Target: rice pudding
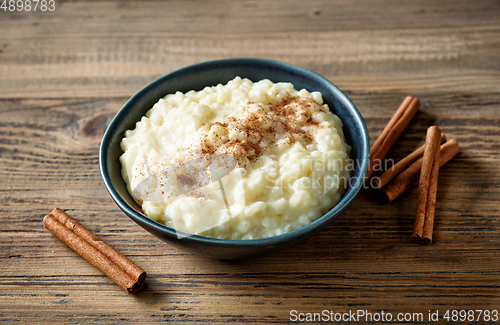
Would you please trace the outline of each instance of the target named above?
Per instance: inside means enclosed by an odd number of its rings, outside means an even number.
[[[348,184],[353,167],[349,157],[351,148],[345,140],[340,119],[324,104],[321,93],[295,89],[292,83],[274,83],[269,80],[253,81],[236,77],[225,85],[221,84],[198,91],[170,94],[159,100],[136,125],[135,129],[126,131],[120,146],[124,153],[120,158],[123,178],[131,195],[149,218],[184,233],[224,239],[257,239],[279,235],[301,228],[317,219],[339,202]]]

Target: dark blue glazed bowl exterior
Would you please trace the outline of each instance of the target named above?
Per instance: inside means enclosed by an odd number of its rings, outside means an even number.
[[[108,127],[102,139],[99,156],[101,173],[106,187],[112,198],[124,213],[139,225],[157,237],[183,250],[204,256],[221,259],[234,259],[245,258],[283,249],[293,246],[309,238],[324,229],[342,214],[358,194],[362,186],[367,167],[369,155],[369,137],[364,120],[350,99],[328,80],[314,72],[292,65],[267,59],[253,58],[235,58],[218,60],[205,62],[186,67],[168,74],[150,83],[131,98],[116,115]],[[320,218],[303,228],[281,235],[264,239],[248,240],[223,240],[193,235],[179,239],[175,230],[152,220],[143,214],[128,192],[121,174],[121,165],[118,158],[123,154],[120,144],[126,130],[135,128],[135,124],[160,98],[177,91],[201,90],[207,86],[214,86],[220,83],[224,84],[238,76],[255,81],[269,79],[274,82],[291,82],[299,90],[304,88],[311,92],[318,91],[322,93],[324,101],[343,122],[346,141],[352,146],[351,157],[355,163],[351,183],[339,203]]]

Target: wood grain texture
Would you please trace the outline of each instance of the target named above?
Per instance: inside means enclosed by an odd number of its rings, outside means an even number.
[[[412,313],[454,309],[500,309],[500,211],[500,3],[496,1],[368,1],[208,1],[56,1],[56,12],[0,12],[0,321],[7,323],[85,323],[224,322],[289,323],[290,311],[308,312],[363,310],[371,312]],[[110,120],[131,95],[155,78],[186,65],[212,59],[244,56],[272,58],[301,66],[324,75],[347,93],[363,115],[373,142],[406,94],[418,97],[423,106],[387,156],[397,161],[423,143],[427,126],[438,125],[449,138],[458,140],[462,152],[440,170],[433,245],[423,247],[410,242],[417,194],[416,187],[389,204],[378,202],[369,191],[363,191],[340,219],[309,241],[282,252],[243,261],[218,261],[190,255],[157,240],[126,217],[113,202],[104,188],[98,165],[99,141]],[[149,276],[144,289],[138,295],[128,295],[43,228],[41,218],[55,207],[63,209],[146,271]]]

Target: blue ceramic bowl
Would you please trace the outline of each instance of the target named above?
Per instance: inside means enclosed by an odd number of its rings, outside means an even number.
[[[314,72],[292,65],[266,59],[250,58],[237,58],[205,62],[186,67],[168,74],[150,83],[131,98],[115,116],[104,135],[100,149],[100,167],[105,186],[113,199],[123,212],[139,225],[157,237],[183,250],[204,256],[221,259],[231,259],[244,258],[287,248],[297,244],[320,232],[341,215],[358,194],[362,186],[367,167],[369,154],[369,138],[363,118],[349,98],[328,80]],[[122,154],[120,143],[126,130],[135,128],[136,122],[161,98],[168,94],[178,91],[201,90],[206,86],[212,86],[225,83],[237,76],[255,81],[269,79],[274,82],[291,82],[299,90],[304,88],[311,92],[318,91],[322,93],[324,101],[343,122],[346,141],[352,146],[351,157],[356,163],[352,174],[353,180],[338,204],[320,218],[310,224],[292,232],[270,238],[251,240],[232,240],[216,239],[194,235],[179,239],[175,230],[150,219],[143,214],[128,192],[121,175],[119,158]]]

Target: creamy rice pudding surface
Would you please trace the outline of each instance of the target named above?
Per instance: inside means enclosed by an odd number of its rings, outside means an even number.
[[[319,92],[297,91],[291,83],[274,83],[269,80],[255,82],[237,77],[225,85],[221,84],[198,91],[171,94],[159,100],[136,125],[135,129],[126,131],[120,146],[124,152],[120,159],[122,166],[122,175],[132,196],[149,218],[186,233],[224,239],[255,239],[275,236],[301,228],[315,220],[338,203],[349,181],[352,164],[349,157],[351,147],[345,142],[341,120],[330,111]]]

